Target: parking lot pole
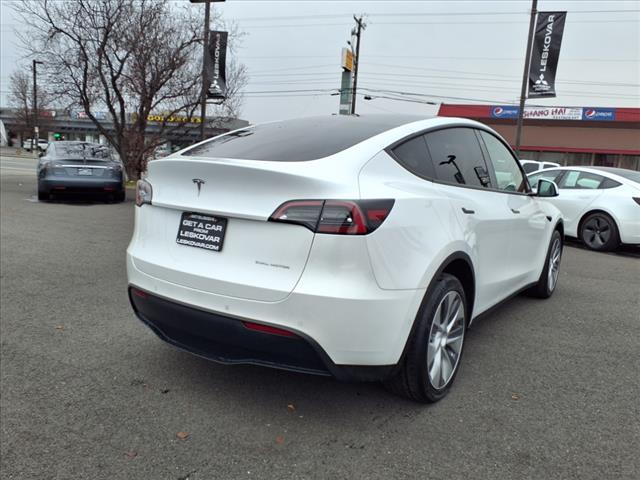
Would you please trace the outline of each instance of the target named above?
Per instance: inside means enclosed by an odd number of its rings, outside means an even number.
[[[530,63],[535,20],[537,12],[537,0],[532,0],[532,4],[527,42],[524,69],[521,90],[520,102],[519,106],[516,132],[515,147],[516,154],[520,159],[520,151],[522,132],[524,111],[527,88]]]
[[[211,4],[210,0],[205,0],[205,11],[203,45],[203,54],[202,77],[203,85],[201,95],[201,117],[200,134],[201,140],[205,140],[206,107],[207,98],[206,93],[207,84],[206,79],[207,73],[206,64],[208,52],[210,21]]]
[[[35,148],[38,144],[39,131],[38,127],[38,123],[37,90],[36,69],[38,63],[43,63],[34,59],[32,68],[33,70],[33,133],[31,141],[31,152],[35,152]]]

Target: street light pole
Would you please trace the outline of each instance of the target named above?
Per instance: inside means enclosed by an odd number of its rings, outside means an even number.
[[[37,90],[36,69],[37,64],[42,64],[42,62],[34,59],[32,64],[33,74],[33,120],[34,130],[31,141],[31,151],[34,152],[35,148],[38,144],[39,131],[38,122]]]
[[[208,50],[210,22],[211,4],[210,0],[205,0],[205,7],[204,31],[203,40],[204,38],[203,53],[202,78],[203,83],[201,95],[201,115],[200,134],[201,140],[205,140],[206,107],[207,98],[206,93],[207,80],[206,82],[207,70],[206,66]]]
[[[524,69],[521,88],[521,92],[516,129],[515,148],[516,155],[520,158],[520,151],[522,134],[524,111],[526,97],[531,55],[531,49],[533,40],[535,20],[537,12],[537,0],[532,0],[532,4],[530,18],[529,27],[526,50]]]

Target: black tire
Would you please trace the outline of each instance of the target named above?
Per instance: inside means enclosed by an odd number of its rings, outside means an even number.
[[[38,201],[42,202],[46,202],[50,200],[50,193],[46,191],[40,190],[38,190]]]
[[[384,382],[385,386],[394,393],[422,403],[432,403],[440,400],[448,393],[458,372],[464,344],[468,314],[468,308],[465,293],[461,283],[456,277],[448,274],[442,274],[427,293],[426,299],[418,314],[412,333],[408,341],[405,352],[398,369],[393,376]],[[445,331],[439,329],[438,323],[434,324],[438,310],[445,301],[445,297],[449,299],[460,299],[459,307],[461,311],[455,305],[455,300],[451,300],[452,309],[462,314],[462,318],[457,318],[448,339],[437,336]],[[445,361],[452,369],[445,382],[443,372],[440,380],[445,383],[435,385],[431,377],[428,356],[432,357],[434,364],[439,350],[440,354],[440,361],[444,372]],[[459,350],[457,356],[453,361],[452,349],[447,350],[454,342],[449,343],[449,339],[459,338]],[[434,353],[432,345],[440,345]],[[458,342],[454,341],[457,349]]]
[[[579,234],[580,238],[587,248],[598,251],[611,251],[618,247],[620,242],[618,229],[614,220],[607,214],[603,212],[595,212],[586,216],[581,223]]]
[[[115,202],[116,202],[120,203],[125,201],[126,197],[126,192],[127,191],[123,190],[118,192],[115,194]]]
[[[540,298],[550,298],[556,288],[559,275],[559,271],[563,249],[563,241],[562,236],[558,230],[555,230],[552,235],[549,244],[548,250],[545,259],[545,264],[537,283],[525,292],[530,296]]]

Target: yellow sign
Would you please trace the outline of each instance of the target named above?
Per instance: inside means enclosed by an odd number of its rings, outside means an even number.
[[[153,122],[180,123],[202,123],[201,117],[190,117],[186,116],[174,115],[167,117],[163,115],[149,114],[146,121]]]
[[[351,50],[343,46],[342,51],[342,60],[341,64],[342,68],[346,70],[347,71],[353,71],[353,54]]]

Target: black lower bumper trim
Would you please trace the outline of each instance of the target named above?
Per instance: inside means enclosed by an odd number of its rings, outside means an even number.
[[[181,349],[217,362],[227,364],[251,364],[321,375],[332,375],[342,381],[377,381],[386,378],[393,370],[394,366],[359,366],[337,365],[332,362],[322,348],[312,339],[298,332],[292,331],[296,336],[283,336],[247,329],[242,320],[186,306],[154,295],[134,287],[129,287],[129,297],[133,308],[139,319],[149,327],[163,340]]]

